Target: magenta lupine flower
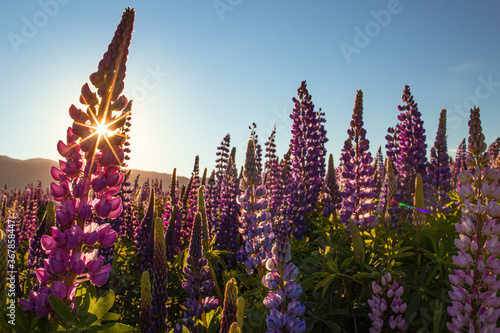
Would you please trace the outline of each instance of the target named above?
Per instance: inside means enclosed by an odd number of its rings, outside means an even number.
[[[270,220],[271,214],[266,212],[269,202],[266,198],[266,188],[262,185],[262,179],[260,173],[259,175],[255,157],[255,148],[253,139],[250,137],[247,147],[245,164],[239,186],[242,193],[237,198],[242,210],[241,223],[242,231],[245,244],[244,251],[246,255],[244,262],[247,268],[247,273],[252,274],[256,269],[261,277],[263,266],[268,258],[270,258],[272,246],[272,241],[274,237],[273,228],[272,224]],[[240,255],[240,261],[245,257]]]
[[[266,307],[270,309],[270,312],[266,319],[268,332],[293,332],[300,333],[306,330],[305,320],[298,318],[305,313],[305,307],[298,299],[302,293],[302,289],[300,285],[295,282],[299,272],[297,268],[291,261],[291,246],[289,242],[289,222],[281,215],[279,231],[272,250],[272,258],[267,260],[266,267],[269,271],[262,279],[263,284],[270,290],[263,302]]]
[[[197,318],[217,308],[220,301],[213,296],[209,296],[214,288],[215,284],[211,279],[211,275],[207,259],[203,257],[202,234],[201,228],[202,220],[201,214],[199,211],[195,217],[188,254],[187,262],[187,266],[182,269],[187,278],[182,282],[182,286],[186,291],[189,296],[183,304],[187,310],[184,315],[184,321],[186,325],[191,326]],[[174,328],[175,333],[181,327]]]
[[[326,133],[323,124],[325,122],[324,113],[320,110],[316,112],[304,80],[298,90],[298,99],[294,97],[293,101],[295,105],[292,113],[289,117],[293,120],[292,127],[292,138],[290,142],[290,153],[292,165],[291,171],[292,175],[292,180],[289,191],[289,209],[287,213],[290,218],[293,222],[292,232],[295,238],[301,239],[306,230],[305,219],[305,215],[314,209],[322,188],[322,182],[325,175],[325,157],[326,153],[325,144],[327,142]]]
[[[390,273],[388,273],[381,278],[381,286],[374,281],[372,283],[372,289],[374,294],[372,298],[367,301],[372,311],[368,315],[372,322],[372,326],[369,330],[370,333],[391,332],[406,332],[408,326],[403,316],[407,306],[401,298],[404,292],[404,288],[395,281],[391,284],[392,278]]]
[[[369,141],[365,138],[366,132],[363,126],[363,93],[358,89],[350,128],[347,132],[349,137],[345,142],[340,157],[341,162],[340,166],[342,173],[343,188],[341,190],[342,200],[340,216],[342,224],[347,224],[349,219],[353,219],[356,223],[362,227],[366,227],[371,226],[375,219],[374,214],[375,206],[374,201],[375,195],[374,170],[372,165],[373,159],[369,150]]]
[[[415,183],[416,174],[421,173],[425,184],[427,184],[427,165],[426,148],[427,150],[425,131],[417,103],[415,103],[410,91],[410,87],[406,84],[402,98],[404,105],[397,106],[400,113],[398,117],[399,122],[395,128],[390,128],[386,137],[388,141],[387,147],[387,154],[393,161],[395,172],[399,182],[398,191],[395,196],[395,199],[400,202],[407,203],[413,202],[413,187]],[[396,224],[411,217],[411,211],[407,209],[400,209],[396,206],[391,209],[395,213],[392,214]],[[424,191],[426,197],[428,197],[428,187],[424,185]]]
[[[73,300],[77,284],[87,280],[97,286],[102,286],[108,279],[111,268],[110,264],[104,265],[104,259],[96,249],[85,251],[88,247],[98,243],[102,246],[111,246],[117,238],[116,232],[107,224],[98,225],[91,220],[97,216],[101,218],[116,218],[122,211],[121,199],[117,195],[125,176],[117,170],[124,158],[122,147],[126,137],[123,133],[123,127],[131,105],[125,96],[120,96],[124,86],[125,67],[135,14],[133,9],[127,8],[117,29],[115,35],[96,72],[91,75],[90,80],[98,90],[97,94],[92,91],[87,83],[82,87],[80,102],[88,107],[85,112],[72,105],[68,112],[74,121],[72,127],[68,127],[66,143],[59,141],[57,145],[58,153],[67,160],[60,162],[60,168],[51,168],[51,174],[55,181],[50,187],[54,200],[59,203],[56,212],[57,227],[52,227],[50,236],[44,234],[41,238],[41,246],[49,257],[42,262],[45,267],[36,269],[36,276],[40,285],[30,292],[29,300],[20,300],[26,310],[34,310],[39,317],[46,316],[51,310],[48,300],[49,294],[54,294],[64,300]]]
[[[447,151],[446,126],[446,109],[442,109],[440,115],[439,124],[434,145],[431,149],[430,154],[430,161],[428,171],[428,177],[431,181],[431,186],[432,190],[429,193],[430,195],[429,200],[433,212],[441,212],[445,214],[449,214],[449,208],[445,206],[451,201],[447,193],[453,188],[450,181],[452,176],[450,171],[449,158]]]
[[[470,111],[468,153],[466,161],[469,170],[474,170],[474,174],[465,169],[460,172],[460,178],[463,183],[459,191],[460,196],[464,202],[461,222],[454,224],[460,237],[455,240],[455,245],[458,249],[458,254],[452,258],[457,268],[449,277],[453,290],[448,292],[453,304],[447,308],[448,313],[452,319],[447,324],[447,328],[453,332],[492,332],[498,330],[497,324],[500,313],[500,298],[496,297],[500,286],[500,261],[498,257],[500,253],[500,244],[498,240],[500,233],[500,225],[498,224],[500,191],[499,181],[500,177],[500,171],[489,166],[490,156],[486,151],[485,137],[482,133],[479,109],[475,107]]]
[[[452,185],[456,188],[454,189],[458,192],[462,183],[459,177],[460,172],[467,169],[466,163],[465,163],[467,155],[465,137],[460,144],[456,152],[455,159],[453,164],[452,173]]]

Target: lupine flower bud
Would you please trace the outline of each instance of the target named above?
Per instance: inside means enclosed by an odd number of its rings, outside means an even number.
[[[425,208],[424,203],[424,194],[422,178],[420,174],[417,174],[415,181],[415,190],[413,206],[416,208],[421,208],[421,209]],[[415,228],[421,228],[425,226],[425,216],[423,212],[413,209],[412,223]]]
[[[237,317],[237,306],[238,288],[236,280],[233,278],[227,282],[224,295],[224,300],[222,317],[221,324],[221,328],[220,332],[223,333],[230,332],[230,328],[235,321],[236,323]]]
[[[151,323],[149,315],[150,314],[152,298],[151,290],[151,286],[150,279],[148,271],[144,271],[141,278],[141,296],[140,315],[140,319],[139,323],[141,331],[145,332],[151,327]]]
[[[354,220],[350,219],[348,221],[352,239],[354,252],[356,258],[362,263],[364,262],[365,254],[364,244],[357,224]]]

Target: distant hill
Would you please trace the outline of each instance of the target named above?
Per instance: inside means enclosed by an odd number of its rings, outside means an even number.
[[[14,159],[7,156],[0,155],[0,185],[2,189],[6,182],[8,190],[15,188],[22,189],[27,185],[32,183],[35,185],[37,181],[42,181],[42,188],[48,188],[53,180],[50,174],[50,170],[52,166],[59,167],[59,163],[48,159],[39,158],[24,160]],[[163,191],[167,190],[171,180],[171,174],[131,169],[131,181],[135,180],[136,175],[140,175],[139,184],[143,183],[149,178],[150,180],[157,179],[161,179],[163,184]],[[181,186],[188,184],[189,179],[178,175],[178,180]]]

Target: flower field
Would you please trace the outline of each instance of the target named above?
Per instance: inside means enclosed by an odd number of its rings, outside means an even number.
[[[500,287],[500,225],[496,219],[500,214],[500,137],[488,145],[482,132],[479,108],[470,109],[469,132],[452,157],[448,155],[445,108],[441,111],[437,133],[426,133],[416,100],[406,85],[392,120],[398,124],[387,131],[385,155],[380,147],[373,156],[363,121],[363,91],[357,90],[351,120],[338,161],[326,149],[325,112],[315,107],[305,81],[300,83],[293,103],[290,147],[284,156],[277,156],[274,130],[268,138],[260,138],[251,126],[244,165],[237,165],[229,133],[214,150],[215,170],[202,169],[197,155],[188,185],[179,185],[174,168],[171,184],[131,179],[126,161],[135,158],[129,143],[133,117],[133,102],[122,94],[136,11],[127,7],[99,66],[82,87],[79,102],[69,107],[67,136],[55,145],[61,157],[59,167],[49,170],[54,182],[45,191],[40,183],[17,190],[3,189],[0,193],[0,262],[1,332],[232,332],[499,332],[500,300],[496,295]]]

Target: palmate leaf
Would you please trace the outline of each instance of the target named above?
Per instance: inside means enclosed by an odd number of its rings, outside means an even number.
[[[64,323],[69,324],[78,328],[82,327],[75,315],[73,311],[60,299],[56,296],[54,295],[50,295],[49,297],[49,301],[51,305],[54,310],[58,314],[59,320],[63,322]]]
[[[95,315],[99,320],[110,310],[114,302],[115,298],[115,293],[111,290],[110,290],[100,297],[94,305],[94,306],[89,308],[89,313],[91,313]]]

